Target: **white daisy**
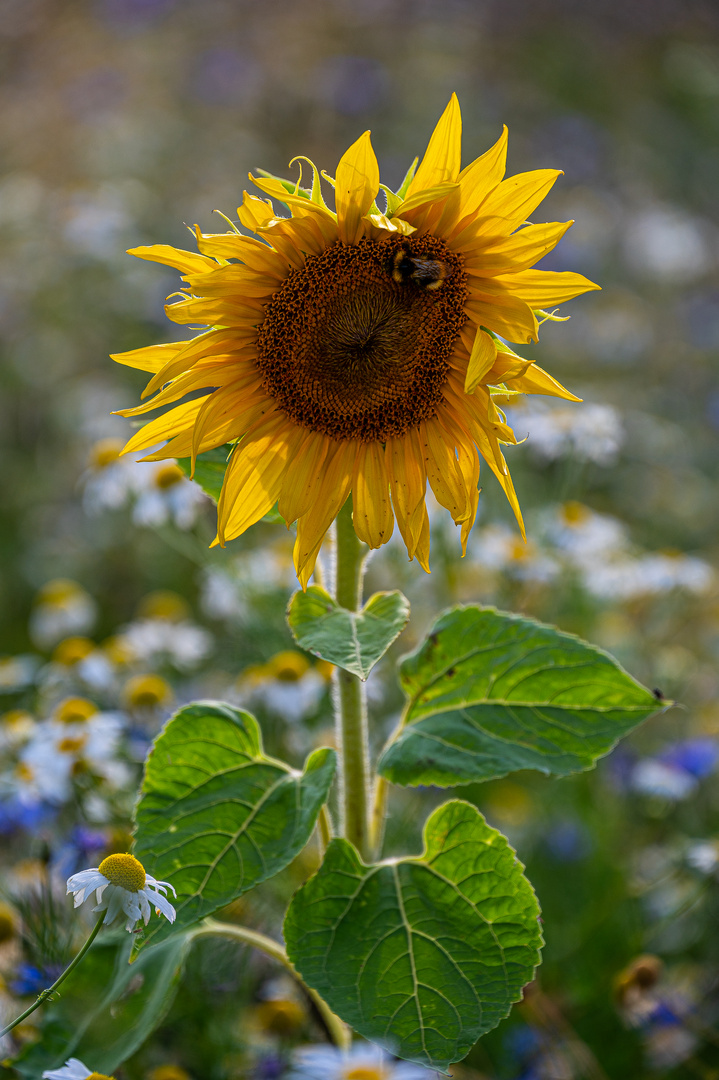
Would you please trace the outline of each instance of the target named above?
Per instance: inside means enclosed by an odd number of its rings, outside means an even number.
[[[153,904],[157,913],[165,916],[169,922],[174,922],[177,913],[164,894],[170,889],[176,894],[173,886],[166,882],[160,882],[148,875],[140,862],[133,855],[116,853],[108,856],[101,862],[99,867],[84,870],[70,877],[67,882],[67,893],[74,893],[74,907],[80,906],[94,889],[97,902],[94,911],[106,911],[104,924],[110,924],[123,912],[126,916],[126,930],[132,931],[141,918],[148,924]]]
[[[113,1080],[113,1078],[90,1070],[78,1059],[70,1058],[62,1068],[56,1070],[46,1071],[42,1074],[44,1080]]]
[[[184,530],[192,528],[202,505],[207,503],[207,497],[198,485],[188,480],[176,462],[161,461],[154,464],[140,461],[135,464],[133,477],[137,494],[137,498],[132,513],[134,523],[143,526],[160,527],[169,522]]]
[[[355,1043],[347,1053],[328,1045],[302,1047],[294,1053],[290,1070],[287,1075],[287,1080],[439,1080],[438,1074],[419,1065],[395,1060],[385,1051],[372,1043]]]

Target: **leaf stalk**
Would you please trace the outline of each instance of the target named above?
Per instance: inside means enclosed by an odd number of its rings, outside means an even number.
[[[201,936],[218,935],[232,938],[257,949],[281,964],[302,987],[317,1007],[333,1041],[339,1049],[345,1051],[350,1048],[352,1040],[351,1030],[329,1007],[322,997],[305,983],[289,959],[283,946],[273,938],[244,926],[226,923],[207,918],[203,924],[191,933],[193,939]]]

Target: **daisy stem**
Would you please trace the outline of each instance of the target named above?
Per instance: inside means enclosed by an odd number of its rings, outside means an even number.
[[[342,812],[342,835],[354,844],[363,859],[369,859],[368,828],[368,785],[369,763],[366,697],[364,683],[351,672],[337,669],[338,696],[337,705],[337,741],[340,748],[340,779]],[[336,580],[335,597],[338,604],[348,610],[357,612],[362,606],[362,570],[367,548],[356,535],[352,520],[352,502],[351,497],[345,503],[336,520]]]
[[[207,918],[201,927],[192,932],[192,938],[214,934],[233,938],[259,950],[282,964],[310,997],[317,1007],[336,1046],[344,1051],[350,1048],[352,1039],[351,1030],[329,1007],[317,992],[305,984],[289,959],[283,946],[272,938],[252,929],[240,925],[224,923]]]
[[[85,943],[65,970],[51,986],[40,993],[34,1003],[30,1006],[0,1032],[0,1039],[6,1035],[30,1015],[39,1007],[51,998],[54,992],[67,977],[79,964],[91,946],[100,929],[105,915],[103,911]]]

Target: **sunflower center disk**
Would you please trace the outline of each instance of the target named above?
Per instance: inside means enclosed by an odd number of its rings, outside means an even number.
[[[303,269],[292,271],[267,308],[259,333],[257,361],[265,388],[295,423],[336,439],[382,440],[402,434],[435,414],[449,370],[449,359],[465,319],[466,279],[459,257],[433,236],[379,240],[364,239],[352,246],[335,243],[320,255],[308,257]]]

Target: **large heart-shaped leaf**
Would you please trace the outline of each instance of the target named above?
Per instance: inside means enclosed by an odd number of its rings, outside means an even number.
[[[625,672],[611,655],[569,634],[527,618],[475,606],[457,607],[442,615],[417,650],[403,659],[400,666],[401,684],[407,696],[406,723],[381,757],[379,771],[398,784],[447,786],[500,777],[525,767],[560,776],[589,768],[623,736],[660,708],[655,696]]]
[[[288,622],[295,639],[301,647],[366,681],[372,669],[405,627],[409,618],[409,602],[400,591],[376,593],[371,597],[360,612],[352,612],[342,607],[320,586],[310,586],[306,591],[296,593],[291,600],[288,611]]]
[[[135,854],[152,876],[171,882],[177,892],[177,920],[173,927],[164,920],[153,920],[144,941],[158,939],[197,922],[284,868],[307,843],[334,775],[336,756],[332,749],[319,749],[308,757],[303,774],[263,753],[259,728],[252,715],[220,702],[196,702],[181,709],[170,721],[156,741],[148,759],[136,815]]]
[[[477,809],[464,801],[452,801],[434,811],[424,830],[425,848],[423,855],[365,867],[353,846],[343,839],[331,842],[320,870],[296,893],[286,916],[284,930],[288,954],[307,984],[320,993],[333,1010],[359,1033],[404,1058],[441,1070],[465,1056],[475,1041],[504,1018],[538,965],[541,942],[536,896],[507,840],[488,825]]]

